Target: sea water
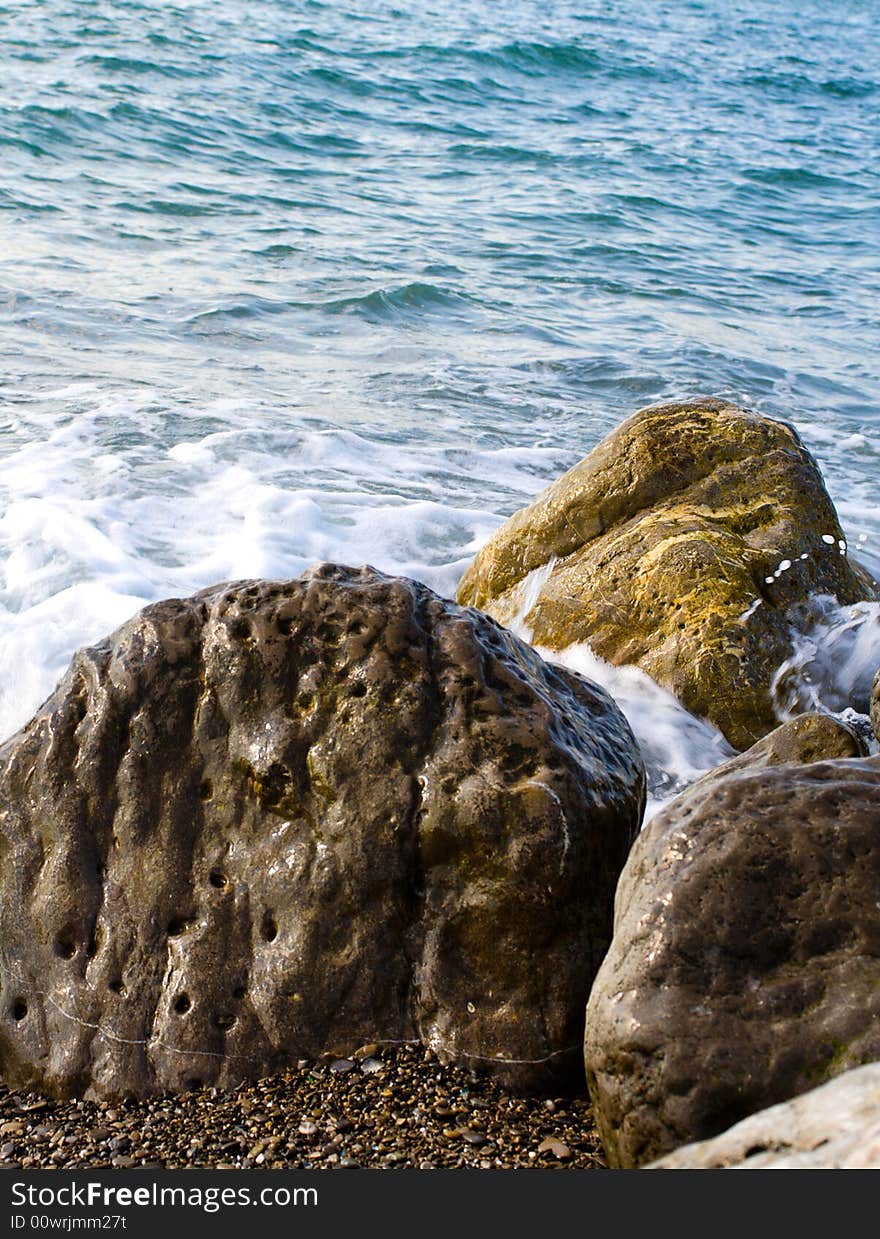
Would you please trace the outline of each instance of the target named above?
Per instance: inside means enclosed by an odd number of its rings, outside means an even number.
[[[639,406],[665,399],[717,394],[794,423],[820,462],[853,551],[880,570],[878,307],[880,61],[872,0],[540,0],[419,2],[45,0],[0,5],[0,734],[19,727],[51,690],[76,647],[99,639],[147,602],[231,578],[288,577],[323,559],[414,575],[446,596],[491,532]],[[776,677],[780,717],[806,705],[838,711],[865,694],[880,655],[878,607],[839,608],[819,599],[790,664]],[[560,659],[607,685],[630,716],[648,758],[654,804],[727,754],[722,738],[634,668],[610,669],[579,645]]]

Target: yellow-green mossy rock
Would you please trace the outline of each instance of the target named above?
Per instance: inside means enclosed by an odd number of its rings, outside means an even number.
[[[870,575],[846,555],[842,530],[816,463],[791,426],[713,398],[646,408],[634,414],[581,461],[499,529],[466,572],[459,587],[459,602],[482,609],[504,624],[523,617],[536,644],[555,651],[583,641],[611,664],[636,664],[676,695],[689,710],[714,722],[737,749],[745,749],[777,725],[770,692],[774,673],[792,650],[789,610],[815,594],[830,594],[844,604],[877,597]]]

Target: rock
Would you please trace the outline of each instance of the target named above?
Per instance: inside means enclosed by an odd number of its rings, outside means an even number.
[[[576,675],[554,668],[488,618],[445,602],[416,582],[327,565],[297,581],[239,583],[148,607],[106,641],[78,654],[59,688],[25,728],[0,749],[0,1062],[5,1080],[53,1095],[122,1096],[232,1085],[332,1050],[338,1059],[371,1042],[420,1040],[448,1061],[483,1063],[526,1088],[579,1072],[577,1050],[589,987],[610,939],[613,890],[643,812],[644,771],[631,730],[607,694]]]
[[[878,669],[873,681],[870,702],[870,717],[871,723],[875,737],[880,741],[880,669]]]
[[[831,715],[817,714],[806,714],[790,720],[769,733],[745,752],[714,768],[699,780],[700,785],[717,780],[739,770],[765,768],[785,764],[808,764],[817,761],[867,756],[868,750],[858,733],[841,720]]]
[[[873,581],[845,554],[842,530],[816,464],[790,426],[714,399],[645,408],[623,423],[592,452],[498,530],[463,576],[458,601],[481,608],[506,625],[522,617],[536,644],[557,651],[575,642],[588,642],[595,653],[614,664],[637,664],[697,715],[711,719],[737,749],[745,749],[777,724],[770,688],[775,671],[792,652],[789,610],[816,594],[831,594],[843,604],[876,597]]]
[[[687,1145],[650,1166],[656,1169],[880,1169],[880,1063],[873,1063],[853,1070],[792,1101],[779,1104],[746,1119],[713,1140]]]
[[[572,1155],[570,1149],[564,1142],[554,1138],[547,1138],[538,1146],[538,1153],[550,1153],[558,1160],[570,1160]]]
[[[650,821],[631,852],[616,894],[614,942],[593,986],[586,1017],[585,1062],[598,1125],[610,1164],[628,1167],[650,1161],[683,1144],[716,1135],[747,1115],[791,1098],[880,1055],[880,757],[740,770],[693,786]]]

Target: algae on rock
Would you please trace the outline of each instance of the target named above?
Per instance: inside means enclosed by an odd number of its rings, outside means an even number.
[[[874,582],[847,554],[839,521],[816,464],[791,426],[718,400],[708,399],[645,408],[627,420],[581,461],[499,529],[465,572],[457,595],[461,603],[476,606],[506,624],[522,617],[536,644],[557,651],[582,640],[611,664],[637,664],[696,714],[710,719],[738,749],[744,749],[778,724],[770,693],[774,673],[793,650],[789,609],[816,594],[831,594],[844,604],[876,597]]]

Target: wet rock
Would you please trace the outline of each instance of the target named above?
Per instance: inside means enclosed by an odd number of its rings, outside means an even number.
[[[844,604],[877,596],[871,578],[847,556],[840,525],[816,464],[790,426],[714,399],[642,409],[613,432],[593,452],[500,528],[463,575],[458,600],[481,608],[506,624],[522,615],[536,643],[555,651],[584,640],[607,662],[638,665],[698,715],[711,719],[737,749],[745,749],[777,724],[770,691],[774,672],[792,652],[789,610],[816,594],[831,594]]]
[[[875,737],[880,741],[880,669],[878,669],[873,681],[870,702],[870,717],[871,723]]]
[[[55,694],[0,752],[0,1060],[6,1080],[51,1093],[113,1097],[233,1085],[329,1050],[338,1059],[369,1043],[420,1040],[448,1060],[483,1062],[527,1088],[575,1072],[586,994],[610,939],[612,892],[643,812],[644,769],[629,727],[607,694],[576,675],[555,669],[485,616],[457,608],[414,582],[327,565],[295,582],[244,582],[148,607],[109,639],[79,653]]]
[[[617,890],[614,941],[594,985],[587,1011],[585,1061],[598,1124],[610,1163],[619,1166],[640,1165],[688,1142],[713,1136],[748,1115],[796,1096],[860,1064],[880,1058],[880,758],[864,758],[740,770],[693,786],[650,822],[634,847]]]
[[[764,768],[785,764],[804,764],[831,759],[868,756],[868,747],[854,729],[836,717],[823,714],[806,714],[790,720],[769,733],[745,752],[714,768],[698,781],[700,785],[717,780],[737,771]]]
[[[780,1104],[749,1117],[714,1139],[686,1146],[652,1164],[651,1169],[880,1169],[880,1064],[870,1064],[851,1071],[792,1101]]]

